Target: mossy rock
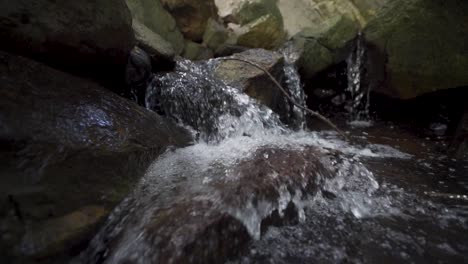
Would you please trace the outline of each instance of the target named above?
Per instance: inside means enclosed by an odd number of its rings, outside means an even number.
[[[385,8],[374,18],[370,21],[365,29],[365,38],[370,43],[373,61],[368,62],[374,67],[374,90],[398,98],[407,99],[438,90],[466,86],[468,82],[468,30],[467,1],[406,0],[394,1]]]
[[[189,40],[186,40],[184,51],[182,56],[185,58],[192,60],[206,60],[211,58],[214,56],[214,52],[212,50],[201,44],[193,42]]]
[[[337,63],[346,59],[349,44],[358,36],[360,26],[357,21],[348,16],[342,16],[340,17],[335,17],[325,23],[327,26],[323,28],[306,28],[293,37],[293,43],[302,53],[298,63],[301,71],[305,78],[312,78],[316,74]]]
[[[174,18],[164,8],[162,4],[159,0],[126,0],[126,2],[134,20],[138,21],[149,29],[165,39],[171,44],[176,54],[181,54],[184,48],[184,38],[178,27]]]

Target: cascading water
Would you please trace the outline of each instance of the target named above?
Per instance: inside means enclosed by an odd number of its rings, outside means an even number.
[[[295,64],[299,57],[299,53],[295,49],[292,44],[293,43],[288,43],[281,51],[285,60],[284,73],[286,78],[285,82],[290,93],[292,99],[299,105],[306,106],[306,97],[297,68]],[[306,125],[306,114],[304,110],[299,108],[295,105],[290,104],[289,107],[291,107],[294,115],[295,128],[304,129]]]
[[[362,33],[359,33],[355,43],[354,51],[347,57],[347,79],[348,85],[346,91],[349,95],[349,98],[345,108],[348,112],[350,117],[350,123],[356,125],[369,123],[370,87],[366,87],[363,83],[364,73],[364,60],[366,51]]]
[[[76,261],[80,263],[101,263],[200,262],[206,260],[217,262],[228,255],[233,246],[242,248],[246,245],[241,235],[244,228],[249,236],[257,240],[261,238],[262,228],[274,214],[284,218],[288,207],[293,206],[298,221],[305,222],[306,210],[318,210],[321,203],[332,197],[342,211],[360,218],[371,216],[373,209],[372,196],[380,188],[373,175],[360,161],[361,157],[379,157],[408,158],[408,156],[392,148],[378,145],[371,145],[359,148],[337,139],[334,132],[307,132],[303,130],[294,132],[282,124],[276,114],[263,105],[213,76],[212,71],[218,65],[216,60],[198,63],[182,60],[177,63],[176,72],[155,76],[148,89],[145,102],[148,108],[161,112],[193,130],[197,140],[192,146],[166,153],[155,161],[133,193],[114,211],[101,231]],[[290,62],[285,67],[288,87],[293,98],[300,104],[305,103],[299,76]],[[303,123],[304,113],[294,108],[298,120]],[[235,237],[229,246],[221,241],[232,239],[228,235]]]

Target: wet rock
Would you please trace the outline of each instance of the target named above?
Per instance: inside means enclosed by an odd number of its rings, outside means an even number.
[[[149,78],[150,78],[152,73],[151,62],[150,58],[146,52],[136,46],[131,52],[128,61],[126,69],[126,74],[125,76],[127,85],[130,87],[131,93],[130,97],[141,105],[144,105],[144,101],[145,93]]]
[[[285,39],[285,34],[282,15],[277,6],[275,0],[263,0],[243,1],[216,1],[220,14],[223,18],[226,24],[230,23],[230,27],[237,39],[237,44],[243,46],[254,48],[262,48],[271,49],[279,47]]]
[[[285,100],[282,93],[267,75],[261,70],[240,61],[221,61],[215,72],[217,77],[223,80],[229,85],[236,87],[250,96],[256,99],[273,110],[281,114],[284,109]],[[257,64],[265,69],[281,83],[284,76],[283,68],[284,66],[284,59],[282,55],[276,52],[269,51],[262,49],[254,49],[233,55],[233,57],[243,59]]]
[[[299,60],[298,65],[304,78],[309,79],[313,77],[318,73],[346,59],[351,49],[351,44],[358,35],[360,27],[353,18],[345,15],[336,17],[327,21],[322,27],[316,28],[308,28],[304,29],[293,37],[292,42],[301,55]]]
[[[210,18],[217,18],[217,9],[214,0],[161,0],[162,3],[175,19],[178,27],[186,38],[195,42],[201,42],[207,25]]]
[[[2,235],[0,239],[1,263],[26,263],[32,259],[22,255],[14,254],[13,248],[18,248],[24,235],[33,227],[47,225],[48,221],[61,221],[69,218],[69,214],[84,207],[92,205],[109,210],[125,196],[143,173],[152,159],[171,145],[178,146],[187,144],[190,139],[186,132],[155,114],[100,87],[92,82],[72,76],[27,59],[1,52],[0,57],[0,124],[1,163],[0,176],[0,226]],[[28,241],[33,244],[39,243],[45,250],[35,250],[31,255],[43,257],[51,252],[59,252],[65,255],[70,251],[47,246],[40,241]],[[50,245],[63,245],[55,241],[68,241],[68,234],[66,238],[52,238]],[[41,236],[31,235],[32,240]],[[84,238],[77,242],[85,242],[88,237]]]
[[[468,1],[436,1],[412,0],[410,1],[392,1],[368,23],[364,31],[366,40],[370,43],[369,62],[369,75],[373,77],[375,91],[394,97],[405,99],[413,98],[417,96],[439,90],[466,86],[468,82],[468,55],[467,44],[468,28],[464,25],[468,24],[466,13],[468,9]]]
[[[213,57],[214,55],[213,51],[207,47],[201,44],[200,44],[187,40],[185,46],[184,51],[182,56],[185,58],[192,60],[205,60]]]
[[[72,1],[24,0],[16,1],[2,1],[0,13],[0,48],[14,53],[33,58],[64,70],[111,83],[123,84],[123,78],[117,78],[114,76],[123,76],[128,54],[135,44],[135,39],[133,34],[131,17],[125,2],[120,0]]]
[[[292,149],[269,146],[265,146],[253,151],[250,155],[235,162],[227,164],[214,160],[205,167],[200,167],[196,159],[187,159],[184,155],[190,155],[192,149],[184,149],[164,157],[153,165],[137,191],[116,210],[106,225],[76,263],[220,263],[238,254],[247,247],[249,240],[259,238],[269,225],[283,223],[288,220],[299,220],[303,212],[301,203],[316,192],[326,178],[332,177],[334,172],[326,168],[333,160],[332,156],[311,147]],[[193,168],[188,175],[178,168],[167,168],[171,158],[176,158],[184,168]],[[161,175],[172,174],[170,179]],[[170,171],[161,171],[162,167]]]
[[[126,2],[130,11],[134,21],[138,21],[139,23],[160,36],[172,45],[173,49],[177,55],[181,54],[184,48],[184,38],[177,25],[175,20],[170,13],[165,10],[162,4],[159,0],[126,0]],[[134,23],[137,27],[135,31],[139,32],[138,24]]]
[[[455,156],[461,159],[465,159],[468,158],[468,107],[466,107],[465,113],[461,119],[458,126],[454,139],[451,145],[451,149],[455,154]]]
[[[64,216],[47,220],[37,225],[34,224],[28,228],[21,241],[21,245],[16,250],[18,254],[24,255],[38,259],[61,253],[71,248],[79,246],[82,241],[88,239],[93,236],[98,229],[99,224],[103,222],[110,211],[102,207],[88,206],[79,209]]]

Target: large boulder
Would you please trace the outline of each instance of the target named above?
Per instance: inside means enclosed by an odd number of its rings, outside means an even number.
[[[272,146],[260,146],[249,150],[244,156],[237,154],[236,162],[228,161],[218,155],[219,147],[210,148],[194,146],[165,155],[153,164],[139,187],[129,199],[122,203],[76,264],[81,263],[221,263],[245,250],[250,239],[258,239],[268,226],[281,224],[287,221],[298,221],[303,213],[302,203],[310,195],[314,195],[326,179],[333,177],[335,172],[331,169],[331,164],[338,161],[332,156],[314,147],[285,148]],[[176,160],[179,167],[171,165]]]
[[[201,42],[207,23],[210,18],[217,18],[217,9],[214,0],[160,0],[164,6],[172,15],[175,19],[178,26],[181,31],[186,38],[196,42]]]
[[[327,0],[279,0],[278,5],[284,20],[285,28],[289,36],[293,36],[307,28],[312,28],[316,30],[329,27],[328,25],[340,17],[347,16],[360,25],[364,25],[365,21],[360,11],[353,2],[357,2],[382,1],[384,0],[362,0],[358,1],[344,0],[337,0],[333,1]]]
[[[278,88],[265,72],[241,61],[230,60],[226,60],[220,62],[215,71],[216,76],[224,81],[229,85],[239,89],[281,115],[285,115],[285,98]],[[283,56],[279,53],[262,49],[253,49],[240,53],[235,54],[231,57],[250,61],[264,68],[281,83],[284,78],[284,73],[283,68],[285,63]]]
[[[281,13],[276,4],[276,0],[256,0],[248,1],[244,0],[232,1],[222,1],[215,1],[218,7],[220,16],[224,19],[225,23],[229,23],[232,31],[237,39],[237,44],[248,47],[255,48],[262,48],[271,49],[276,48],[282,44],[286,36],[284,29],[283,19]]]
[[[125,0],[129,8],[134,21],[133,24],[137,26],[135,32],[141,32],[141,29],[137,27],[141,25],[145,26],[147,30],[153,31],[153,34],[157,34],[172,45],[173,49],[177,55],[181,54],[184,48],[184,38],[178,27],[175,19],[164,8],[160,0]],[[154,39],[154,36],[150,38]]]
[[[0,49],[12,52],[37,59],[55,67],[97,79],[120,80],[116,75],[122,76],[129,52],[133,48],[135,40],[132,29],[132,20],[124,0],[68,1],[28,0],[9,1],[3,0],[0,5]]]
[[[96,226],[119,201],[128,194],[134,184],[145,171],[151,160],[170,146],[188,145],[190,138],[186,132],[156,114],[118,96],[85,79],[78,78],[24,58],[0,52],[0,143],[2,147],[0,173],[0,262],[5,263],[25,263],[45,258],[49,261],[75,253],[74,249],[85,244],[95,230]]]
[[[466,86],[468,82],[468,30],[467,1],[408,0],[390,1],[386,7],[382,10],[369,22],[364,31],[366,40],[370,43],[370,65],[367,67],[374,79],[373,90],[398,98],[407,99],[438,90]]]
[[[318,73],[339,62],[345,60],[351,49],[351,45],[353,41],[358,35],[360,27],[356,20],[346,15],[335,17],[326,21],[318,27],[310,27],[304,29],[293,37],[292,41],[293,45],[300,53],[300,57],[297,63],[304,78],[308,79],[313,77]]]

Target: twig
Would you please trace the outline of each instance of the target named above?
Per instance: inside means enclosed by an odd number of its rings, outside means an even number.
[[[269,73],[266,69],[255,63],[250,61],[238,58],[228,57],[224,57],[222,58],[217,58],[217,60],[225,60],[238,61],[243,62],[252,66],[264,72],[269,77],[285,96],[290,102],[299,108],[305,111],[324,122],[331,127],[336,131],[344,138],[349,141],[348,137],[333,123],[328,119],[319,113],[297,103],[289,94],[280,83],[276,80],[274,76]]]

